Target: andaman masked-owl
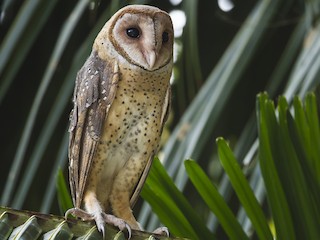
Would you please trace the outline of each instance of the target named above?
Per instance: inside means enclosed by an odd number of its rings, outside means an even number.
[[[140,5],[132,5],[123,8],[116,12],[104,26],[95,39],[91,54],[77,75],[73,101],[74,105],[70,118],[69,165],[69,171],[71,191],[75,208],[68,212],[86,219],[85,212],[95,220],[99,231],[104,232],[104,222],[112,222],[120,228],[129,228],[127,224],[133,229],[141,229],[131,210],[136,201],[150,168],[153,158],[159,148],[159,142],[164,124],[167,118],[170,102],[170,80],[173,62],[173,28],[171,20],[167,13],[155,7]]]

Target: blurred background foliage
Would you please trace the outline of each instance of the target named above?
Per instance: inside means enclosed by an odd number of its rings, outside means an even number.
[[[250,222],[239,205],[229,181],[218,160],[215,139],[221,135],[228,140],[249,181],[258,200],[264,203],[265,192],[257,161],[258,140],[255,113],[256,94],[266,90],[271,99],[277,99],[277,95],[284,94],[290,106],[294,95],[304,97],[307,91],[315,90],[319,83],[320,63],[319,0],[256,0],[234,1],[229,0],[139,1],[99,1],[81,0],[75,1],[3,0],[1,4],[0,27],[0,105],[1,147],[0,204],[14,208],[61,214],[56,195],[56,175],[60,167],[67,177],[68,118],[72,105],[71,98],[76,74],[89,54],[96,34],[113,13],[126,4],[151,4],[171,13],[177,32],[182,31],[181,35],[177,34],[175,44],[175,66],[172,80],[173,94],[172,113],[164,133],[164,144],[159,156],[168,173],[193,207],[206,222],[209,229],[217,232],[218,236],[225,236],[216,219],[208,210],[193,186],[188,180],[183,160],[191,158],[198,162],[218,188],[237,216],[246,232],[252,228]],[[134,210],[146,229],[152,229],[160,223],[147,204],[140,201]],[[183,15],[187,21],[183,26]]]

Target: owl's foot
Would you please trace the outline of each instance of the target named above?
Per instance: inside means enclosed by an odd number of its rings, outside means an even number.
[[[90,221],[94,219],[94,217],[90,214],[83,210],[78,208],[70,208],[72,209],[68,209],[65,214],[65,218],[67,219],[69,215],[71,215],[75,217],[80,218],[84,221]]]
[[[120,231],[122,231],[126,230],[128,233],[128,239],[132,238],[131,237],[131,227],[122,219],[110,214],[102,213],[103,218],[105,222],[114,226],[118,228],[119,228]]]
[[[169,235],[169,231],[167,227],[160,227],[156,229],[151,233],[153,233],[159,235],[160,235],[164,236],[169,237],[170,233]]]
[[[114,226],[119,228],[120,231],[124,231],[126,229],[128,233],[128,239],[132,238],[131,237],[131,229],[129,225],[122,219],[116,217],[112,215],[104,213],[96,214],[98,215],[93,215],[81,209],[77,208],[73,208],[66,211],[65,216],[66,220],[69,215],[72,215],[79,218],[80,218],[84,221],[90,221],[95,220],[98,231],[102,233],[104,239],[105,235],[105,223],[110,224]]]

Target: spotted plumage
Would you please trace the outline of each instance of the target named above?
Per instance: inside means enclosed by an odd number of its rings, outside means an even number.
[[[104,222],[114,222],[114,217],[108,214],[113,214],[117,217],[115,225],[128,228],[127,224],[134,229],[142,229],[133,215],[131,209],[136,201],[149,170],[154,156],[158,149],[162,130],[168,114],[170,99],[170,86],[169,82],[172,70],[173,30],[171,20],[168,14],[155,7],[138,5],[132,5],[119,10],[104,26],[95,40],[91,54],[77,75],[74,97],[74,106],[70,120],[69,165],[71,191],[75,208],[70,212],[85,219],[82,207],[95,220],[100,231],[104,231]]]

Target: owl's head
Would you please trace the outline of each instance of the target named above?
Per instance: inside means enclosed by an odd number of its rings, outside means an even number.
[[[108,22],[105,26],[107,28],[105,32],[117,52],[128,61],[133,64],[149,71],[152,71],[160,68],[166,65],[172,60],[173,48],[173,28],[170,16],[165,12],[155,7],[143,5],[130,5],[119,10]]]

